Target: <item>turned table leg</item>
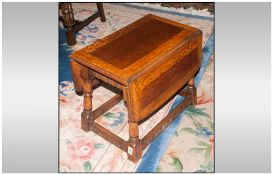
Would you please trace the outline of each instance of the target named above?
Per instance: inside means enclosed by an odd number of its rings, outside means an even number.
[[[191,94],[192,102],[192,106],[195,106],[197,102],[197,95],[196,88],[194,84],[194,78],[192,78],[188,83],[188,87],[187,87]]]
[[[85,81],[83,85],[84,102],[83,103],[84,109],[81,115],[81,128],[85,131],[87,132],[90,131],[90,126],[91,126],[93,121],[92,118],[92,90],[93,92],[92,85],[92,80],[88,79],[90,80]]]
[[[130,160],[136,163],[142,156],[142,146],[139,137],[138,123],[129,121],[129,140],[127,153],[129,160]]]
[[[139,138],[139,128],[138,123],[134,118],[131,108],[131,103],[130,98],[128,98],[130,93],[126,86],[123,93],[124,95],[124,103],[127,108],[128,112],[128,116],[129,132],[129,139],[127,142],[128,145],[127,152],[128,159],[135,163],[142,157],[142,144]]]
[[[61,10],[62,12],[64,25],[67,29],[66,33],[67,37],[67,41],[68,45],[70,45],[71,46],[76,44],[76,37],[74,35],[73,27],[75,24],[74,16],[73,12],[72,5],[71,3],[62,3],[61,6]]]

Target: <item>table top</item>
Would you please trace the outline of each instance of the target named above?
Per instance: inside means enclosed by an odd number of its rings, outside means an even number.
[[[119,82],[125,84],[129,81],[130,78],[150,65],[159,60],[162,56],[175,49],[176,46],[187,41],[200,32],[198,29],[163,18],[152,15],[147,15],[142,18],[98,41],[70,55],[70,58],[94,70]]]

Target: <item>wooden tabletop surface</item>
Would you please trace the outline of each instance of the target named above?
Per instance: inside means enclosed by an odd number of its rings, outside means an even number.
[[[69,57],[78,62],[94,70],[119,82],[126,85],[130,79],[140,72],[144,71],[145,69],[149,69],[149,65],[150,65],[158,61],[167,54],[190,39],[194,35],[198,34],[201,31],[189,26],[156,16],[149,14],[125,27],[98,41],[80,50],[73,53]]]

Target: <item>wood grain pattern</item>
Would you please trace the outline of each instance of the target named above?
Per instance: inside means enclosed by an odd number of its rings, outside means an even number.
[[[147,15],[142,18],[114,33],[78,51],[77,51],[70,55],[70,58],[80,63],[93,69],[99,73],[106,75],[110,78],[114,79],[114,80],[122,82],[123,85],[128,85],[128,81],[132,81],[131,79],[134,75],[142,72],[142,70],[149,71],[145,68],[148,66],[148,68],[151,63],[156,62],[157,64],[159,58],[163,57],[167,54],[171,53],[176,46],[184,43],[193,38],[198,37],[201,33],[201,31],[183,24],[178,23],[151,15]],[[185,30],[183,30],[162,44],[151,52],[139,59],[135,62],[129,66],[124,69],[124,70],[111,64],[104,60],[91,54],[90,53],[97,49],[98,49],[113,41],[114,40],[118,39],[122,36],[131,31],[136,27],[138,27],[150,21],[152,19],[156,19],[181,28]]]
[[[173,26],[168,24],[157,20],[151,19],[150,21],[143,24],[137,27],[116,39],[101,47],[89,53],[121,69],[127,68],[130,65],[140,59],[171,38],[181,32],[184,29],[179,27]],[[122,62],[119,60],[123,60]]]
[[[142,151],[174,120],[177,115],[189,105],[196,105],[196,89],[193,79],[200,67],[202,54],[202,32],[195,28],[152,15],[148,15],[116,32],[70,55],[75,89],[84,91],[84,110],[82,116],[82,128],[86,131],[92,130],[120,148],[126,152],[130,161],[137,162],[142,156]],[[123,99],[128,111],[129,140],[125,141],[109,131],[95,123],[96,119],[115,105]],[[174,109],[154,128],[142,139],[139,138],[139,123],[144,121],[177,94],[184,96],[185,100]],[[106,83],[120,90],[119,94],[92,112],[92,90],[95,80],[102,81],[101,84]],[[144,31],[147,31],[147,36]]]
[[[139,97],[139,101],[141,98],[140,105],[140,109],[138,110],[142,110],[146,108],[149,104],[157,101],[161,97],[159,96],[164,96],[164,98],[169,98],[175,94],[181,87],[185,82],[185,81],[187,81],[180,77],[183,75],[191,69],[192,69],[194,65],[193,61],[197,62],[197,50],[195,49],[188,55],[179,61],[175,64],[171,66],[167,66],[170,68],[162,73],[158,73],[159,76],[157,77],[149,83],[145,85],[142,84],[142,87],[138,86],[139,87],[138,91],[140,92]],[[161,68],[163,68],[164,64],[159,68],[162,70]],[[162,105],[159,102],[158,105]]]

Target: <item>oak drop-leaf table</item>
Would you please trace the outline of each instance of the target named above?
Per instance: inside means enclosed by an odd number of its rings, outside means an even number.
[[[187,106],[196,104],[196,89],[193,79],[200,67],[202,51],[202,32],[198,29],[166,19],[152,15],[147,15],[140,19],[104,38],[80,50],[73,53],[69,56],[73,75],[74,86],[77,93],[83,92],[84,98],[84,109],[81,116],[81,128],[87,132],[91,130],[126,152],[130,161],[137,162],[142,156],[142,152],[152,141],[156,137],[175,119],[178,114],[184,110]],[[128,110],[129,140],[124,140],[94,121],[115,105],[123,99]],[[173,97],[178,94],[186,98],[178,105],[144,137],[140,140],[138,128],[139,124],[144,121],[157,111]],[[117,94],[104,104],[93,111],[92,108],[92,93],[93,87],[101,83],[107,84],[117,89]]]

